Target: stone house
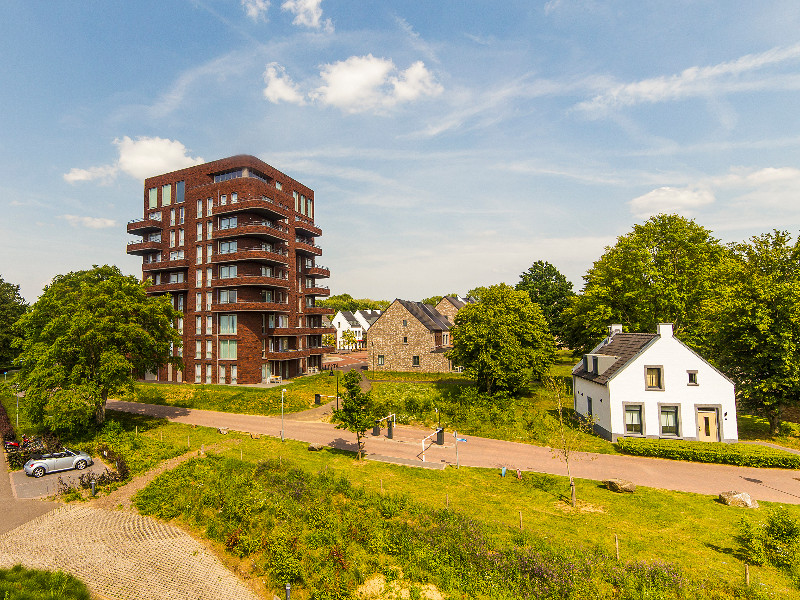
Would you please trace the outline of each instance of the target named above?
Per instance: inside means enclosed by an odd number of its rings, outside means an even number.
[[[594,421],[595,433],[613,442],[619,437],[633,437],[734,442],[738,440],[734,383],[673,335],[672,323],[661,323],[656,334],[640,333],[623,333],[621,325],[611,325],[608,336],[572,369],[574,404],[575,413]]]
[[[370,327],[367,348],[369,369],[376,371],[401,371],[448,372],[453,370],[453,366],[444,353],[452,346],[450,332],[453,325],[452,319],[459,309],[472,301],[445,297],[434,307],[423,303],[396,299]]]

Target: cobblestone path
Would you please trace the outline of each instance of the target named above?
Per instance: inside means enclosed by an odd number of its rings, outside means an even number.
[[[83,505],[65,505],[0,536],[0,567],[5,568],[20,563],[27,567],[52,570],[59,569],[72,574],[84,581],[94,593],[113,600],[184,600],[258,600],[257,596],[231,573],[223,564],[197,541],[181,530],[153,519],[124,511],[93,508]]]

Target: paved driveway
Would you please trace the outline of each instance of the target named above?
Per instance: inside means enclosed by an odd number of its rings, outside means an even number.
[[[629,456],[583,453],[575,453],[570,465],[573,475],[580,478],[599,480],[617,477],[631,480],[638,485],[673,490],[716,495],[725,491],[734,490],[746,492],[758,500],[800,504],[800,472],[786,469],[762,469],[686,462]],[[468,441],[458,444],[458,459],[461,465],[478,467],[518,469],[560,475],[566,475],[565,465],[547,447],[467,436]],[[245,415],[108,400],[107,409],[166,418],[177,422],[213,427],[226,427],[232,430],[281,437],[281,418]],[[355,436],[328,423],[297,421],[288,416],[284,424],[285,438],[355,451]],[[422,439],[433,432],[397,426],[394,440],[385,437],[367,435],[366,452],[373,454],[421,461]],[[426,445],[425,460],[455,465],[457,459],[452,432],[447,432],[445,446]]]
[[[108,466],[93,456],[94,464],[81,471],[71,470],[47,474],[40,478],[30,477],[25,474],[24,470],[15,471],[10,474],[15,497],[19,499],[33,499],[47,497],[57,493],[59,478],[67,484],[76,485],[80,476],[87,473],[102,474]]]

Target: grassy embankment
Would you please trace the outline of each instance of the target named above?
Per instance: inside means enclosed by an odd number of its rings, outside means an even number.
[[[59,571],[53,572],[29,569],[17,565],[10,569],[0,569],[0,599],[9,600],[89,600],[91,596],[85,585],[74,577]]]

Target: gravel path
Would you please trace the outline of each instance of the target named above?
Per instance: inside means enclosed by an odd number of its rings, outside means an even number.
[[[95,508],[79,504],[63,506],[0,536],[0,567],[6,568],[19,563],[31,568],[66,571],[83,580],[91,590],[109,599],[130,600],[171,600],[175,599],[200,600],[257,600],[257,596],[233,575],[196,540],[178,528],[130,512]]]

